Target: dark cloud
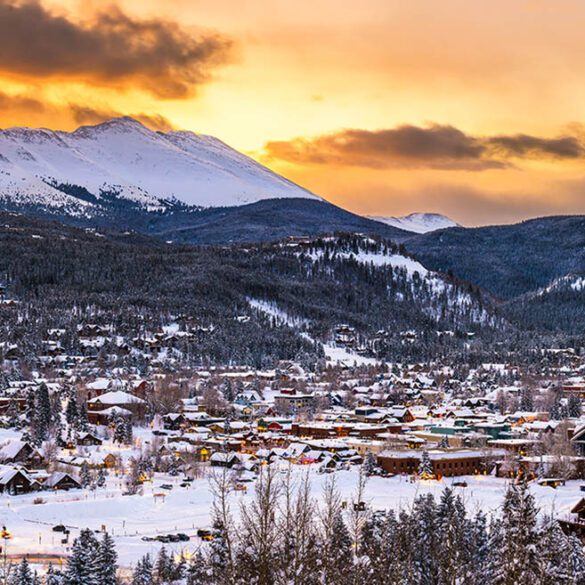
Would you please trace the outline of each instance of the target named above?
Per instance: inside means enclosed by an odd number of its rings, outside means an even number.
[[[46,111],[46,107],[44,103],[34,98],[24,95],[12,95],[0,92],[0,109],[3,110],[17,111],[34,112],[42,112]]]
[[[585,147],[577,136],[565,136],[552,139],[526,135],[503,135],[487,137],[469,135],[452,126],[444,125],[433,125],[426,127],[404,125],[395,128],[374,131],[355,129],[349,129],[313,138],[298,138],[288,141],[272,141],[265,144],[264,151],[266,159],[276,159],[299,164],[324,164],[367,167],[379,169],[398,168],[426,168],[450,170],[480,170],[512,167],[514,159],[541,159],[545,158],[570,159],[585,157]]]
[[[492,168],[502,163],[481,159],[485,148],[478,140],[465,134],[454,127],[434,125],[426,128],[406,125],[391,129],[373,131],[350,129],[312,139],[301,138],[290,141],[275,141],[265,144],[265,150],[268,157],[299,163],[353,165],[375,168],[408,167],[455,168]]]
[[[87,106],[75,104],[71,104],[70,109],[76,123],[81,125],[86,124],[98,124],[111,119],[128,115],[121,112],[113,110],[107,108],[99,109]],[[152,115],[141,113],[134,113],[129,116],[139,121],[148,127],[154,130],[167,131],[174,129],[173,125],[168,119],[161,115]]]
[[[21,76],[77,78],[96,85],[112,86],[131,84],[139,86],[160,97],[169,98],[180,98],[192,95],[198,86],[208,81],[215,69],[230,58],[231,41],[221,35],[211,33],[191,34],[175,23],[158,19],[140,20],[130,17],[114,6],[95,15],[89,21],[75,22],[66,17],[51,13],[37,0],[0,0],[0,70]]]
[[[486,142],[495,152],[506,156],[524,158],[537,158],[548,157],[565,159],[578,158],[585,156],[585,149],[579,138],[572,136],[568,136],[550,139],[521,134],[506,136],[496,136],[488,138]]]

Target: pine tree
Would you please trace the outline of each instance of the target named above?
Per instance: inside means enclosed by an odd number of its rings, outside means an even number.
[[[18,566],[14,574],[10,580],[10,585],[35,585],[34,577],[28,562],[25,557]]]
[[[100,467],[98,472],[98,476],[96,482],[97,486],[101,488],[105,486],[106,485],[107,477],[107,473],[104,467]]]
[[[226,527],[219,516],[215,514],[213,519],[212,530],[214,537],[210,544],[208,560],[212,583],[225,583],[225,570],[228,563],[228,548],[226,540]]]
[[[571,557],[567,553],[569,546],[568,540],[555,519],[551,518],[547,518],[540,532],[539,548],[541,549],[540,556],[543,566],[542,575],[540,585],[569,585],[573,582],[572,575]]]
[[[438,536],[437,507],[434,498],[430,493],[416,498],[413,509],[414,534],[413,551],[413,576],[419,585],[435,585],[435,575],[439,574],[438,559]]]
[[[124,440],[125,444],[129,445],[132,444],[133,440],[133,426],[132,421],[130,417],[126,417],[125,421],[124,432]]]
[[[86,407],[83,401],[78,407],[78,412],[77,423],[76,427],[78,431],[83,432],[87,432],[89,428],[89,422]]]
[[[439,584],[448,585],[458,582],[462,573],[467,560],[465,556],[466,548],[466,536],[465,531],[466,521],[465,508],[460,498],[455,496],[451,488],[444,488],[437,510],[438,544]]]
[[[172,581],[176,571],[176,565],[173,558],[168,553],[164,545],[160,550],[155,563],[154,569],[154,573],[158,582],[167,582]]]
[[[120,414],[117,414],[114,419],[114,428],[113,441],[122,444],[129,444],[128,429],[128,425],[125,417]]]
[[[445,435],[444,435],[439,443],[439,448],[443,449],[447,449],[449,448],[449,444],[448,437]]]
[[[578,395],[574,394],[570,394],[568,401],[568,413],[570,417],[575,418],[579,418],[582,413],[582,405],[581,400]]]
[[[117,585],[118,581],[116,576],[117,570],[117,555],[114,542],[112,538],[108,533],[104,533],[103,537],[99,544],[95,561],[95,576],[99,585]]]
[[[434,468],[427,451],[423,451],[422,454],[421,459],[418,470],[418,474],[421,479],[430,479],[434,478]]]
[[[71,556],[69,557],[65,574],[65,585],[100,585],[95,578],[95,568],[96,552],[99,546],[97,541],[91,530],[85,529],[80,532],[80,536],[73,543]]]
[[[8,421],[9,426],[16,429],[20,428],[21,424],[19,412],[18,404],[14,397],[11,397],[8,407],[7,411]]]
[[[187,585],[206,585],[209,583],[209,579],[205,559],[199,550],[192,558],[187,568],[186,575],[187,581]]]
[[[487,519],[484,513],[479,511],[472,520],[466,522],[465,535],[465,548],[467,552],[465,559],[466,565],[464,568],[464,583],[474,583],[486,578],[486,583],[491,582],[485,577],[489,571],[490,537],[488,532]]]
[[[75,396],[71,396],[68,401],[65,413],[66,420],[70,427],[77,428],[79,421],[79,412],[77,400]]]
[[[48,567],[45,579],[45,585],[63,585],[64,581],[64,577],[62,573],[55,570],[51,562]]]
[[[365,458],[363,466],[364,466],[364,473],[368,476],[373,475],[377,468],[377,462],[375,457],[372,451],[368,451]]]
[[[570,569],[573,580],[571,585],[585,585],[585,556],[582,543],[576,536],[572,535],[568,537],[568,547],[566,553],[569,557]]]
[[[528,385],[524,385],[521,390],[520,396],[520,400],[519,409],[525,412],[530,412],[534,410],[534,406],[533,389]]]
[[[134,570],[131,585],[153,585],[154,581],[153,572],[153,567],[151,559],[149,555],[147,554],[139,560]]]
[[[82,488],[86,488],[90,486],[92,482],[92,478],[89,466],[87,462],[83,460],[80,470],[80,481]]]
[[[353,558],[352,539],[348,528],[340,511],[335,514],[333,522],[333,530],[329,536],[330,540],[324,544],[328,553],[328,561],[323,581],[325,585],[335,585],[339,583],[347,582],[351,576],[353,564]]]
[[[526,484],[511,485],[506,494],[502,510],[502,540],[497,561],[501,569],[494,585],[532,585],[539,582],[542,577],[542,567],[541,560],[538,550],[537,512],[533,497],[530,493]]]

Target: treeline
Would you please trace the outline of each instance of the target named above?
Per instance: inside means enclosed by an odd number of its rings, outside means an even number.
[[[437,501],[431,494],[419,495],[410,507],[399,511],[373,512],[363,502],[364,479],[360,479],[355,498],[345,505],[332,482],[327,483],[319,505],[311,495],[310,485],[306,477],[295,486],[289,474],[284,477],[269,466],[260,473],[252,499],[241,505],[239,520],[235,521],[229,506],[230,477],[227,472],[214,477],[213,540],[192,554],[176,559],[164,547],[155,559],[147,555],[138,562],[129,582],[116,579],[116,555],[110,538],[105,534],[99,543],[90,531],[83,531],[74,544],[72,555],[63,573],[50,572],[46,585],[116,585],[119,581],[136,585],[360,585],[525,585],[580,585],[585,583],[585,560],[582,544],[577,538],[565,535],[553,518],[538,519],[534,499],[525,484],[510,485],[499,512],[489,517],[481,511],[471,514],[466,509],[462,498],[447,487]],[[15,572],[11,585],[32,585],[30,569],[23,563]]]

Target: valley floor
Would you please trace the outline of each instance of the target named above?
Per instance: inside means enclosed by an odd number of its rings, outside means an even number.
[[[180,487],[182,478],[155,473],[154,481],[144,484],[143,495],[123,496],[124,487],[122,480],[111,475],[107,487],[95,491],[75,490],[68,492],[45,492],[20,496],[0,496],[0,524],[5,525],[12,535],[7,547],[8,556],[25,554],[36,557],[41,554],[52,554],[57,559],[66,557],[70,550],[70,544],[82,528],[107,529],[115,539],[122,567],[129,568],[145,553],[156,554],[162,545],[157,542],[146,542],[141,538],[165,534],[187,533],[192,539],[187,543],[166,544],[167,548],[178,554],[184,552],[186,556],[205,544],[196,536],[197,529],[209,527],[212,501],[211,487],[207,478],[195,479],[189,488]],[[411,505],[416,495],[431,492],[438,498],[443,488],[454,481],[448,478],[441,481],[411,481],[406,476],[389,478],[370,477],[366,487],[366,501],[374,510],[407,507]],[[483,510],[488,515],[501,504],[507,485],[507,480],[491,477],[476,476],[456,479],[467,481],[468,488],[455,488],[462,493],[469,511]],[[564,517],[581,498],[580,481],[568,481],[565,486],[554,489],[533,484],[531,488],[541,513]],[[358,469],[334,473],[338,490],[343,500],[351,504],[358,478]],[[293,473],[299,477],[307,471],[310,475],[313,495],[318,501],[321,496],[326,476],[307,466],[294,466]],[[253,482],[246,493],[234,492],[231,497],[233,514],[237,517],[239,504],[252,496],[254,488]],[[62,523],[72,529],[68,544],[61,544],[62,533],[52,532],[52,526]],[[161,484],[173,484],[173,490],[161,490]],[[32,503],[39,496],[45,501],[41,504]],[[153,496],[161,493],[166,493],[165,498]],[[287,472],[284,463],[281,472]]]

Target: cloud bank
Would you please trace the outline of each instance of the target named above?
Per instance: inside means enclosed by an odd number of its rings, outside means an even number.
[[[403,125],[394,128],[377,130],[349,129],[311,138],[297,138],[287,141],[269,141],[264,146],[265,157],[269,160],[279,160],[296,164],[354,166],[378,169],[401,168],[425,168],[445,170],[466,170],[475,171],[512,167],[515,159],[574,159],[585,158],[585,146],[579,137],[570,135],[553,138],[546,138],[522,134],[509,135],[481,136],[470,135],[450,125],[433,124],[426,127]]]
[[[207,82],[218,67],[229,61],[233,41],[218,33],[205,33],[193,34],[171,21],[156,19],[137,19],[129,16],[114,6],[94,15],[84,22],[76,22],[65,16],[52,13],[37,0],[0,0],[0,71],[17,76],[33,76],[37,78],[73,78],[99,86],[137,86],[160,98],[185,98],[193,95],[199,86]]]

